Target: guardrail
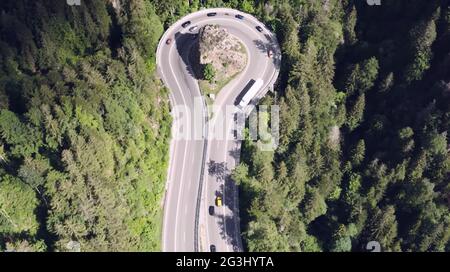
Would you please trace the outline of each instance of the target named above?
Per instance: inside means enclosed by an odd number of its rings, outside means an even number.
[[[207,111],[206,107],[206,103],[202,95],[201,97],[203,102],[203,109],[205,121],[203,150],[201,166],[200,172],[198,192],[196,204],[194,232],[194,251],[197,252],[199,251],[199,222],[202,199],[203,185],[204,181],[205,163],[207,153],[208,145],[208,126],[209,128]],[[248,20],[250,20],[259,23],[259,20],[253,16],[237,10],[226,8],[212,8],[198,11],[194,13],[189,14],[181,18],[164,32],[158,44],[156,55],[156,61],[158,72],[159,74],[160,65],[158,56],[160,56],[160,50],[165,46],[165,42],[169,35],[167,34],[180,27],[182,22],[189,19],[202,13],[206,15],[209,12],[226,12],[244,14]],[[272,76],[271,80],[267,84],[263,89],[265,89],[269,84],[273,84],[278,76],[279,70],[277,70]],[[170,91],[169,97],[172,103],[174,102]],[[267,91],[263,92],[264,95]]]
[[[201,168],[200,173],[198,193],[197,198],[195,218],[194,233],[194,251],[197,252],[199,251],[199,229],[198,231],[200,213],[201,207],[201,202],[203,186],[204,178],[204,173],[206,156],[208,143],[208,118],[206,106],[206,103],[202,95],[203,107],[203,112],[205,121],[204,124],[205,124],[204,131],[204,140],[203,138],[204,143],[202,157]]]

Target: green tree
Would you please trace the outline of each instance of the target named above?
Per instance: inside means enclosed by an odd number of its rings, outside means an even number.
[[[357,92],[361,94],[365,92],[373,87],[378,75],[379,65],[377,58],[373,57],[355,65],[350,66],[350,72],[348,76],[344,85],[348,98],[349,97]]]
[[[42,240],[34,241],[27,240],[23,239],[18,239],[16,240],[10,241],[6,243],[5,248],[6,246],[5,250],[11,252],[43,252],[47,250],[47,246],[45,244]]]
[[[347,252],[352,250],[352,242],[351,238],[356,234],[356,229],[354,224],[350,224],[350,225],[346,227],[346,226],[341,224],[338,227],[335,231],[333,235],[333,241],[331,246],[330,251],[339,252]]]
[[[19,157],[27,157],[34,153],[36,153],[41,144],[41,135],[34,129],[28,126],[21,122],[19,118],[13,112],[6,110],[0,110],[0,137],[2,137],[7,144],[11,145],[12,150],[10,154]]]
[[[306,223],[307,222],[308,223],[312,221],[318,217],[326,213],[327,209],[327,206],[323,197],[318,191],[317,189],[309,189],[305,197],[304,205],[302,211],[304,215]]]
[[[123,30],[124,44],[126,49],[132,50],[135,48],[142,55],[150,69],[153,69],[157,44],[160,37],[163,31],[163,27],[158,17],[155,12],[155,9],[150,2],[140,0],[138,1],[134,1],[127,5],[128,9],[127,11],[129,19],[125,21]]]
[[[250,252],[268,252],[287,251],[288,247],[288,241],[282,236],[278,233],[277,228],[275,223],[266,216],[262,215],[255,220],[249,223],[248,229],[246,233],[246,236],[249,241],[248,247]]]
[[[350,6],[351,11],[346,13],[345,15],[345,19],[343,27],[345,40],[351,45],[355,44],[357,40],[355,29],[357,20],[357,14],[356,7],[353,5]]]
[[[410,32],[409,35],[411,42],[412,58],[412,62],[407,66],[405,74],[405,79],[407,83],[417,80],[421,79],[423,74],[430,66],[430,62],[432,57],[432,53],[431,46],[435,40],[437,35],[436,32],[436,25],[433,19],[429,21],[423,21],[413,27]]]
[[[348,112],[347,121],[347,125],[350,130],[351,131],[357,128],[362,121],[363,119],[365,107],[365,94],[361,94],[351,106],[349,111]]]
[[[365,143],[364,139],[360,139],[352,150],[350,155],[351,157],[351,161],[353,166],[356,167],[360,165],[363,161],[365,157],[365,152],[366,146],[365,148]]]
[[[204,79],[210,81],[208,82],[213,82],[215,78],[216,74],[215,70],[212,64],[209,63],[205,65],[203,69],[203,77]]]
[[[413,140],[414,133],[413,129],[410,127],[405,127],[399,131],[399,136],[400,146],[403,153],[407,154],[413,150],[415,145],[414,138]]]
[[[379,242],[383,251],[400,251],[399,245],[396,240],[397,238],[397,231],[398,225],[395,214],[395,208],[392,206],[388,206],[381,209],[375,208],[373,215],[370,219],[367,226],[365,239],[368,241],[375,241]]]
[[[242,0],[240,4],[240,10],[244,11],[242,12],[250,13],[250,14],[254,13],[254,2],[251,0]]]
[[[18,179],[9,175],[7,175],[0,178],[0,233],[13,234],[17,234],[26,233],[30,235],[36,234],[38,228],[38,224],[35,213],[38,203],[36,196],[33,189]]]

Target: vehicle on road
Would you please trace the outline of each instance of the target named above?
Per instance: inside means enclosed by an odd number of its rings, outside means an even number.
[[[232,139],[238,139],[238,130],[233,130],[233,136],[234,138]]]
[[[201,127],[202,144],[194,137],[189,138],[180,145],[175,135],[171,139],[176,143],[170,151],[171,164],[168,170],[167,181],[167,191],[162,226],[163,230],[161,242],[163,252],[182,251],[186,252],[199,251],[219,252],[224,251],[242,251],[241,233],[239,221],[238,205],[239,201],[236,185],[229,178],[229,170],[235,167],[236,156],[240,150],[240,146],[236,140],[242,139],[246,120],[245,112],[237,107],[240,103],[246,109],[257,102],[257,98],[262,97],[266,90],[266,86],[272,85],[279,73],[278,67],[281,57],[275,35],[266,28],[264,24],[249,14],[230,9],[213,9],[199,11],[174,22],[166,31],[157,49],[156,59],[158,64],[158,73],[171,95],[171,106],[183,105],[187,109],[195,110],[198,105],[196,99],[209,102],[219,109],[226,110],[223,118],[214,118],[205,111],[192,118],[182,119],[172,124],[174,131],[180,124],[191,131]],[[189,48],[199,40],[204,24],[216,24],[229,30],[249,51],[247,62],[250,66],[250,72],[236,79],[235,88],[230,88],[227,94],[222,97],[206,96],[202,93],[185,63]],[[220,130],[220,137],[206,137],[207,132],[215,132],[216,128]],[[269,47],[273,50],[275,61],[267,57]],[[207,163],[213,161],[215,166],[213,172]],[[232,115],[229,107],[234,105],[236,115]],[[212,17],[208,17],[207,13],[218,13]],[[262,27],[262,32],[257,31],[256,26]],[[223,221],[227,224],[225,236]],[[272,37],[273,41],[267,40],[266,35]],[[247,102],[241,101],[245,94]],[[237,124],[232,124],[234,118]]]
[[[260,26],[256,26],[256,28],[259,32],[263,32],[263,28]]]
[[[183,23],[182,26],[184,28],[185,28],[191,24],[191,22],[189,21],[187,21]]]
[[[218,14],[215,12],[210,12],[212,13],[207,13],[208,18],[209,17],[215,16]]]
[[[223,205],[222,201],[222,197],[220,196],[217,196],[216,199],[215,203],[216,201],[216,206],[221,207]]]
[[[269,48],[267,54],[270,59],[273,55],[273,51],[270,49]]]
[[[242,97],[239,102],[237,106],[238,108],[242,110],[245,106],[247,106],[254,97],[259,90],[260,90],[264,83],[262,79],[256,79],[258,80],[251,79],[244,88],[241,93],[238,97],[237,100],[239,100],[239,97]]]
[[[210,252],[216,252],[216,246],[214,245],[210,245]]]

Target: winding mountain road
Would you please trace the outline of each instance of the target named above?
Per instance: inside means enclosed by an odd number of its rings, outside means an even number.
[[[271,89],[278,76],[281,53],[275,36],[254,17],[236,10],[224,8],[217,8],[203,10],[187,15],[172,25],[163,35],[158,46],[156,55],[158,72],[165,85],[170,91],[170,96],[173,120],[170,150],[170,159],[164,204],[163,235],[162,239],[163,251],[210,251],[213,244],[217,251],[243,251],[239,226],[238,191],[229,174],[239,161],[240,141],[234,137],[236,121],[233,112],[227,111],[227,107],[232,106],[250,79],[262,79],[265,83],[252,101],[253,105]],[[200,28],[207,24],[217,24],[227,29],[229,33],[240,39],[246,49],[248,58],[246,68],[221,90],[214,101],[214,113],[210,115],[189,62],[189,52],[195,41],[198,29],[193,32],[188,30],[193,26]],[[223,197],[223,207],[216,207],[213,215],[209,215],[209,207],[214,206],[217,194]],[[267,49],[273,50],[273,56],[268,58]],[[190,20],[190,25],[184,28],[182,24]],[[235,18],[237,14],[243,15],[243,19]],[[262,26],[261,33],[255,26]],[[250,111],[249,106],[244,111]]]

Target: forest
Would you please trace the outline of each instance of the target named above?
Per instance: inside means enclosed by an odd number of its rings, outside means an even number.
[[[450,127],[450,13],[448,1],[381,1],[381,6],[370,6],[364,1],[337,1],[276,1],[255,12],[273,27],[281,44],[283,55],[282,66],[276,95],[266,99],[265,104],[280,104],[280,146],[273,152],[261,152],[253,141],[245,140],[242,155],[242,162],[232,176],[240,185],[241,226],[248,251],[366,251],[369,241],[379,242],[382,251],[450,251],[450,150],[448,131]]]
[[[272,152],[258,150],[257,143],[246,139],[243,143],[240,164],[233,172],[233,179],[239,184],[242,237],[247,251],[365,251],[368,241],[378,241],[383,251],[450,251],[450,149],[448,132],[450,125],[450,10],[448,0],[382,0],[380,6],[370,6],[363,0],[186,0],[81,1],[81,6],[70,6],[64,1],[1,0],[0,9],[0,251],[160,251],[162,203],[168,163],[171,120],[168,93],[156,75],[155,50],[163,31],[183,15],[207,7],[231,7],[254,15],[274,31],[282,48],[282,65],[275,92],[262,101],[268,105],[280,105],[280,145]]]
[[[0,250],[16,251],[160,251],[161,220],[162,212],[161,203],[166,179],[171,120],[167,92],[155,75],[155,51],[163,26],[150,3],[143,1],[127,1],[115,10],[108,1],[82,1],[81,6],[70,6],[64,1],[54,0],[48,1],[4,0],[0,5]]]

